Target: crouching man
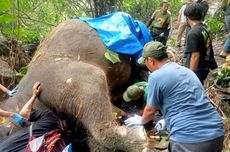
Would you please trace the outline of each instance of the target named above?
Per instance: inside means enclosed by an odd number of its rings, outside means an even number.
[[[201,83],[195,74],[191,70],[177,64],[168,60],[168,58],[165,47],[161,42],[148,42],[144,47],[142,57],[137,61],[145,64],[152,73],[150,75],[148,81],[148,91],[147,104],[144,109],[143,116],[136,116],[128,118],[125,122],[126,126],[143,125],[153,119],[153,114],[160,109],[163,115],[166,125],[170,132],[170,143],[168,148],[170,152],[221,152],[223,148],[224,134],[224,127],[222,118],[217,111],[211,104],[205,93],[205,91]],[[156,128],[160,128],[158,124]]]

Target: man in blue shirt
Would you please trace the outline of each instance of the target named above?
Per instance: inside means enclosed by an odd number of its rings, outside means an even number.
[[[140,63],[144,63],[151,72],[148,81],[148,91],[147,104],[145,107],[142,117],[136,116],[130,118],[125,121],[126,126],[143,125],[153,119],[153,116],[158,109],[160,109],[163,115],[166,125],[170,132],[170,139],[169,152],[195,152],[199,151],[206,152],[221,152],[223,148],[224,134],[224,128],[223,121],[219,114],[211,104],[205,93],[203,86],[195,74],[191,70],[177,64],[169,61],[166,51],[165,46],[159,42],[152,42],[147,43],[144,47],[142,57],[137,61]]]

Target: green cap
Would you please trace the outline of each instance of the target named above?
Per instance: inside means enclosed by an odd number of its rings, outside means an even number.
[[[123,92],[123,97],[124,101],[128,102],[140,95],[142,94],[142,90],[136,85],[131,85],[131,87],[130,85],[124,93]]]
[[[138,59],[138,63],[140,64],[144,64],[144,62],[145,58],[150,57],[160,58],[161,57],[166,55],[167,53],[165,49],[166,47],[161,43],[157,41],[151,41],[147,43],[146,43],[143,49],[143,53],[141,58]]]

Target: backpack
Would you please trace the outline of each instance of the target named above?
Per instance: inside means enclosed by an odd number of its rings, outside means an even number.
[[[209,68],[209,69],[213,70],[217,68],[218,66],[216,61],[214,57],[214,53],[212,45],[212,40],[209,33],[205,27],[203,26],[205,25],[201,25],[201,26],[204,31],[203,33],[202,31],[202,34],[206,43],[206,50],[207,48],[206,52],[205,61],[206,61]],[[208,36],[205,36],[206,35]]]
[[[30,127],[30,134],[29,143],[28,143],[26,148],[26,152],[62,152],[62,151],[66,146],[64,141],[61,137],[61,131],[60,129],[56,129],[45,134],[44,135],[37,138],[32,135],[32,124]]]

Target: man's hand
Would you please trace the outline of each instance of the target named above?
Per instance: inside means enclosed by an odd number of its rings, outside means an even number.
[[[18,90],[18,86],[15,87],[15,88],[8,92],[7,91],[7,95],[10,97],[14,97],[13,96],[17,91]]]
[[[41,91],[40,82],[39,81],[35,83],[33,87],[33,95],[38,96],[39,95]]]
[[[134,114],[134,116],[129,118],[124,121],[125,125],[129,126],[127,127],[138,125],[143,125],[142,121],[142,117],[138,115]]]
[[[158,121],[154,128],[158,129],[157,130],[157,133],[155,134],[158,134],[162,131],[166,129],[166,123],[164,119],[162,119]]]
[[[33,86],[32,90],[33,94],[32,96],[26,103],[21,110],[19,114],[23,116],[24,118],[29,119],[32,108],[35,101],[40,92],[40,82],[36,82]]]

